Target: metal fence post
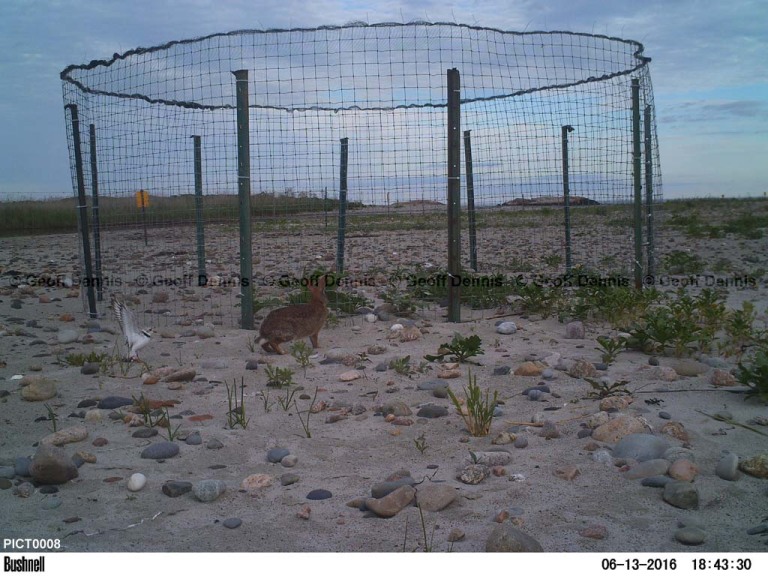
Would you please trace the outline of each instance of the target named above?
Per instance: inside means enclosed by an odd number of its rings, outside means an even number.
[[[570,201],[569,170],[568,133],[575,129],[569,125],[564,125],[561,130],[562,146],[563,180],[564,219],[565,239],[565,252],[566,272],[570,273],[572,269],[572,251],[571,228]]]
[[[82,156],[78,110],[77,105],[67,104],[64,109],[70,108],[71,117],[77,186],[78,194],[78,205],[79,225],[83,250],[85,276],[88,280],[86,290],[90,318],[97,318],[96,301],[94,288],[90,241],[88,229],[88,219]]]
[[[238,197],[239,201],[240,249],[241,303],[241,329],[253,329],[254,325],[253,310],[253,299],[252,248],[250,179],[249,111],[248,70],[240,70],[233,72],[236,78],[237,134],[238,156]]]
[[[198,270],[198,285],[200,285],[200,280],[206,281],[205,250],[203,212],[203,197],[202,164],[201,136],[193,135],[194,172],[195,192],[195,210],[196,232],[196,239]]]
[[[643,285],[642,225],[642,166],[640,112],[640,92],[639,79],[633,77],[631,86],[632,96],[633,172],[634,204],[634,280],[636,289],[641,289]]]
[[[655,255],[654,232],[653,177],[652,131],[651,127],[652,117],[652,110],[650,105],[646,105],[644,112],[644,126],[645,174],[646,196],[646,223],[647,245],[647,268],[646,273],[651,276],[655,276]]]
[[[448,179],[447,188],[448,230],[448,275],[450,284],[448,290],[448,322],[460,322],[460,284],[461,278],[460,255],[461,248],[460,235],[460,177],[461,173],[460,162],[461,135],[460,128],[460,77],[458,69],[454,68],[447,71],[447,172]]]
[[[89,124],[89,131],[90,156],[91,174],[92,206],[93,224],[95,281],[98,301],[103,301],[103,280],[101,264],[100,221],[99,212],[97,149],[96,142],[96,130],[94,124]]]
[[[467,202],[469,238],[470,262],[470,266],[476,273],[477,271],[476,219],[474,196],[473,165],[472,163],[471,140],[470,130],[464,130],[464,144],[466,179]]]
[[[345,233],[346,229],[346,217],[348,182],[348,138],[342,138],[340,141],[340,176],[339,199],[339,211],[337,235],[337,243],[336,270],[338,274],[343,274],[344,266]]]

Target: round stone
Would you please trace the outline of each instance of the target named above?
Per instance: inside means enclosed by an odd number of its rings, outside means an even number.
[[[203,502],[211,502],[217,499],[226,489],[226,483],[222,480],[203,480],[196,483],[193,487],[193,492],[197,499]]]
[[[141,458],[148,459],[162,460],[174,457],[179,454],[180,449],[179,445],[172,442],[165,441],[156,443],[149,446],[144,449],[141,454]]]
[[[517,331],[517,327],[515,323],[507,321],[508,322],[503,322],[499,323],[496,327],[496,331],[497,333],[506,335],[513,334]]]
[[[739,475],[738,467],[739,459],[736,454],[728,452],[722,456],[716,467],[715,472],[717,476],[725,480],[732,481],[737,480]]]
[[[145,475],[141,473],[133,473],[128,480],[127,485],[128,491],[135,492],[139,491],[146,485],[147,479]]]
[[[306,498],[310,500],[323,500],[328,499],[332,497],[332,493],[330,491],[323,489],[316,489],[311,491],[307,494]]]
[[[270,449],[267,453],[267,460],[272,463],[277,463],[290,454],[290,450],[285,448],[277,447]]]
[[[703,544],[706,539],[706,534],[702,529],[695,527],[685,527],[676,531],[674,537],[679,542],[686,545],[695,546]]]
[[[223,521],[224,528],[225,527],[229,529],[233,529],[237,528],[242,524],[242,520],[240,518],[232,517],[233,518],[228,518]]]

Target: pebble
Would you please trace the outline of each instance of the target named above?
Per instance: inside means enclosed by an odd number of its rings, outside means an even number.
[[[42,376],[25,376],[18,382],[21,387],[21,398],[27,401],[34,402],[47,400],[56,396],[57,392],[56,384],[54,381]]]
[[[164,483],[162,487],[162,491],[167,497],[176,498],[191,491],[193,486],[191,482],[169,480]]]
[[[513,443],[516,439],[516,435],[512,433],[506,432],[501,432],[493,439],[492,444],[497,445],[504,445]]]
[[[487,465],[481,464],[471,464],[464,467],[459,473],[458,478],[463,484],[475,485],[480,483],[490,475],[490,469]]]
[[[596,540],[602,540],[606,538],[608,534],[607,528],[603,525],[594,524],[596,525],[590,525],[583,528],[578,532],[580,536]]]
[[[310,500],[323,500],[328,499],[332,497],[332,493],[325,489],[314,489],[307,494],[306,498]]]
[[[158,430],[154,428],[142,427],[135,431],[132,435],[132,437],[137,438],[145,439],[153,437],[158,435]]]
[[[508,375],[511,371],[511,367],[509,366],[498,366],[493,369],[492,375],[495,376],[501,376]]]
[[[446,388],[450,385],[446,381],[438,379],[428,380],[417,384],[417,389],[425,391],[432,391],[439,388]]]
[[[49,444],[41,444],[37,450],[32,460],[30,467],[30,475],[36,484],[63,484],[78,476],[77,466],[73,463],[72,459],[65,450]]]
[[[618,458],[633,459],[640,462],[663,457],[664,453],[670,446],[668,442],[651,434],[640,433],[625,436],[618,441],[614,447],[613,452],[613,457]]]
[[[133,399],[117,396],[109,396],[100,400],[97,405],[98,409],[103,409],[112,410],[116,409],[133,404]]]
[[[95,362],[85,362],[81,368],[80,373],[83,375],[91,375],[98,374],[100,370],[100,364]]]
[[[711,385],[718,387],[730,387],[737,386],[738,382],[735,376],[728,371],[719,368],[715,368],[711,377]]]
[[[202,502],[211,502],[215,500],[226,491],[226,484],[223,480],[213,479],[208,480],[202,480],[194,484],[193,488],[193,492],[196,498]]]
[[[540,436],[546,439],[552,439],[559,438],[561,435],[557,427],[554,422],[548,421],[544,421],[540,431],[539,436]]]
[[[641,485],[647,487],[660,488],[664,488],[668,483],[676,481],[668,476],[664,475],[665,476],[652,476],[641,479]]]
[[[673,359],[668,362],[669,366],[674,369],[679,376],[688,377],[696,377],[706,372],[710,368],[707,365],[692,359],[681,358],[683,359]]]
[[[768,478],[768,453],[764,453],[750,458],[740,462],[739,467],[740,470],[752,476],[760,478]]]
[[[672,418],[671,414],[665,411],[661,411],[657,414],[660,419],[669,420]]]
[[[510,524],[506,523],[500,524],[493,529],[486,542],[485,552],[543,552],[541,545],[537,540]]]
[[[365,500],[366,508],[372,511],[380,517],[389,518],[394,516],[413,502],[417,491],[411,486],[401,486],[389,494],[381,498],[369,498]]]
[[[671,505],[683,509],[697,509],[699,505],[699,493],[695,486],[688,482],[673,480],[665,485],[662,496],[664,500]]]
[[[500,450],[481,452],[474,452],[475,461],[472,463],[484,465],[489,467],[496,466],[505,466],[511,462],[511,454],[503,449],[498,449]]]
[[[408,405],[401,401],[393,401],[381,407],[379,411],[385,415],[393,414],[396,417],[410,416],[412,412],[408,406]]]
[[[0,489],[5,490],[9,489],[9,488],[13,487],[13,483],[10,479],[6,478],[2,477],[4,478],[0,478]]]
[[[129,478],[127,482],[127,489],[132,492],[136,492],[139,491],[146,485],[147,479],[145,475],[141,473],[133,473]]]
[[[258,361],[253,359],[250,359],[246,361],[245,369],[248,370],[256,370],[258,367]]]
[[[465,536],[465,532],[458,528],[452,528],[447,537],[447,542],[455,542],[463,540]]]
[[[568,375],[574,378],[593,378],[597,376],[597,370],[593,364],[583,359],[577,359],[568,370]]]
[[[78,337],[77,331],[70,329],[62,329],[57,332],[57,340],[59,344],[67,344],[72,343],[77,341]]]
[[[580,321],[573,321],[566,324],[565,329],[565,339],[585,339],[585,329],[584,324]]]
[[[692,482],[698,473],[698,467],[692,462],[686,459],[680,459],[673,462],[668,471],[667,474],[674,479],[687,482]]]
[[[399,488],[405,485],[410,486],[414,486],[416,482],[410,475],[403,478],[378,483],[373,485],[371,489],[371,498],[382,498]]]
[[[679,542],[686,545],[696,546],[704,543],[706,539],[706,533],[701,529],[697,527],[685,527],[675,531],[674,538]]]
[[[458,491],[452,486],[444,484],[435,484],[433,483],[418,489],[416,496],[418,505],[425,511],[434,512],[442,510],[451,504],[458,497]]]
[[[529,377],[534,376],[540,376],[546,367],[541,362],[533,361],[526,361],[519,365],[514,371],[514,375],[519,376]]]
[[[739,460],[738,456],[734,453],[728,452],[723,455],[716,466],[715,474],[722,479],[729,481],[733,481],[737,480],[739,476],[739,472],[738,468]]]
[[[153,444],[144,449],[141,454],[141,458],[146,459],[150,459],[161,460],[171,458],[179,454],[180,448],[178,444],[171,442],[166,441]]]
[[[35,488],[33,484],[29,482],[24,482],[16,486],[13,490],[13,494],[21,498],[27,498],[31,496],[34,492]]]
[[[183,368],[178,370],[177,370],[166,376],[163,380],[169,383],[187,382],[191,381],[195,378],[196,374],[196,370],[193,368]]]
[[[508,322],[503,322],[499,323],[496,327],[496,331],[497,333],[506,335],[513,334],[517,331],[517,327],[515,323],[507,321]]]
[[[570,465],[560,468],[556,469],[554,473],[555,476],[564,480],[571,481],[580,475],[580,470],[576,466]]]
[[[223,527],[230,529],[235,529],[241,526],[242,520],[236,517],[231,517],[233,518],[228,518],[223,521]]]
[[[12,479],[15,475],[15,466],[0,466],[0,478]]]
[[[554,379],[556,375],[554,370],[551,368],[547,368],[542,371],[541,376],[543,379],[548,380]]]
[[[65,444],[78,442],[84,440],[88,435],[87,428],[83,425],[75,425],[77,426],[68,427],[57,431],[44,437],[40,442],[57,446],[61,446]]]
[[[289,454],[280,460],[281,466],[289,468],[294,467],[298,461],[298,457],[294,455]]]
[[[206,448],[208,449],[215,450],[220,449],[224,447],[224,445],[221,441],[216,438],[211,438],[206,444]]]
[[[448,415],[448,410],[446,407],[433,404],[428,404],[421,407],[415,416],[429,419],[443,417]]]
[[[195,431],[188,435],[185,441],[186,445],[201,445],[203,441],[202,442],[202,437],[199,431]]]
[[[41,504],[41,508],[45,510],[52,510],[57,508],[62,505],[63,501],[59,496],[53,496],[45,499]]]
[[[513,444],[514,447],[519,449],[523,449],[527,447],[528,445],[528,440],[526,436],[517,436],[514,441]]]
[[[533,389],[528,392],[527,396],[530,401],[538,401],[542,400],[545,396],[544,392],[538,389]]]
[[[213,328],[209,326],[200,326],[196,331],[196,336],[201,339],[208,339],[214,337],[215,333]]]
[[[272,485],[273,479],[269,474],[252,474],[244,479],[241,484],[241,489],[245,490],[248,492],[254,492]]]
[[[338,379],[342,382],[350,382],[358,379],[362,377],[362,373],[356,370],[351,370],[341,374]]]
[[[280,482],[282,486],[288,486],[297,483],[300,479],[299,475],[292,473],[286,473],[280,476]]]
[[[662,476],[667,473],[670,466],[670,462],[662,458],[643,461],[637,464],[624,473],[624,477],[631,480],[640,479],[656,476]]]
[[[30,477],[30,468],[32,460],[30,457],[17,457],[14,462],[15,475],[22,477]]]

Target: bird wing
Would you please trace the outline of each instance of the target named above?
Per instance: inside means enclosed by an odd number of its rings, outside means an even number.
[[[123,301],[114,296],[112,301],[114,314],[128,343],[132,345],[136,340],[139,335],[139,330],[136,323],[135,318],[131,310],[127,307]]]

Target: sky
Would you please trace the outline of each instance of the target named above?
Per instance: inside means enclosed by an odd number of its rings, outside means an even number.
[[[452,22],[514,31],[555,30],[601,34],[642,42],[651,62],[664,198],[759,196],[768,193],[768,4],[765,0],[647,0],[643,2],[619,0],[464,0],[460,1],[408,0],[131,0],[1,0],[0,11],[0,199],[39,199],[72,194],[60,73],[69,64],[82,64],[136,48],[232,30],[307,27],[341,25],[352,21],[405,23],[417,20]]]

